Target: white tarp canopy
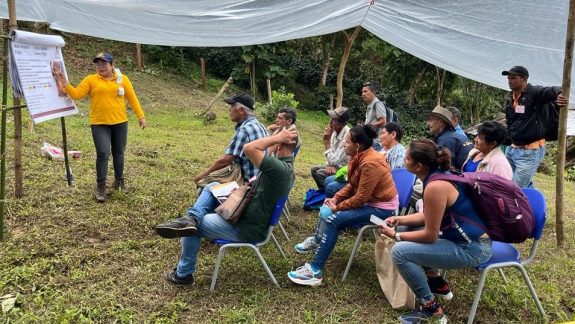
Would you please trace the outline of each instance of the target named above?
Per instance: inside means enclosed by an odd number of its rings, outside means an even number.
[[[500,72],[514,65],[524,65],[530,70],[530,83],[545,85],[561,85],[568,6],[568,0],[329,0],[64,0],[16,0],[17,19],[49,23],[52,29],[134,43],[197,47],[224,47],[268,43],[331,33],[360,25],[387,42],[419,58],[456,74],[503,89],[508,89],[506,80]],[[0,2],[0,15],[7,19],[7,2]],[[570,92],[574,100],[575,90]]]

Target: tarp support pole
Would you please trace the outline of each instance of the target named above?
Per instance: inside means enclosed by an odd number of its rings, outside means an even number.
[[[61,125],[63,142],[64,160],[65,161],[66,177],[67,183],[69,187],[72,186],[73,182],[73,176],[71,172],[68,153],[68,147],[67,142],[66,129],[65,118],[61,116],[60,121],[61,119]]]
[[[6,111],[8,93],[7,92],[8,72],[7,74],[8,66],[8,61],[7,57],[8,53],[8,38],[3,38],[3,68],[2,81],[3,79],[2,88],[2,102],[1,121],[0,150],[0,240],[3,240],[4,236],[4,225],[5,203],[5,189],[6,167],[6,129],[7,109]]]
[[[14,186],[14,193],[16,198],[21,198],[23,195],[23,177],[22,154],[22,118],[21,109],[16,109],[13,114],[14,120],[14,173],[15,177]],[[17,26],[16,9],[15,0],[7,0],[9,15],[9,24],[10,30],[17,30]],[[20,99],[13,97],[13,102],[14,106],[20,105]]]
[[[558,144],[556,172],[556,238],[558,247],[564,246],[564,223],[563,219],[564,205],[564,175],[566,148],[566,137],[567,125],[568,105],[560,110],[559,125]],[[569,0],[569,7],[566,38],[565,45],[565,52],[563,72],[562,95],[568,99],[570,95],[571,74],[574,44],[575,18],[575,0]]]

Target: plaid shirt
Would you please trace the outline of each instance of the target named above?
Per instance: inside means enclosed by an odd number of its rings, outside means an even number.
[[[225,150],[224,154],[234,155],[236,157],[235,162],[240,164],[242,168],[242,173],[245,181],[256,175],[259,171],[256,166],[252,164],[244,153],[243,148],[245,144],[267,136],[267,131],[263,125],[253,116],[250,116],[235,125],[235,133],[228,146]]]

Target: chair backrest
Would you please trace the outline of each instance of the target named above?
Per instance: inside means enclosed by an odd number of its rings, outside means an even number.
[[[530,203],[533,213],[534,220],[535,226],[531,235],[535,240],[539,240],[542,234],[543,229],[546,221],[546,203],[544,195],[538,190],[534,188],[523,188],[522,190],[526,195]]]
[[[289,194],[288,192],[288,194],[282,197],[277,201],[275,206],[272,212],[272,215],[270,221],[270,226],[275,226],[280,220],[284,206],[288,198]]]
[[[292,155],[294,159],[296,158],[297,154],[298,154],[301,147],[301,145],[299,146],[295,146],[297,147],[293,150]]]
[[[413,186],[415,182],[416,178],[415,174],[411,173],[404,168],[400,168],[398,169],[392,170],[392,177],[396,187],[398,193],[399,199],[399,208],[401,209],[409,206],[410,201],[413,190]]]

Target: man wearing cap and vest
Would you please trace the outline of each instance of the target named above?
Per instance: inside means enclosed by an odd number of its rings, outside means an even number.
[[[335,109],[327,111],[330,118],[330,124],[324,129],[323,136],[323,141],[325,150],[324,153],[326,165],[316,165],[311,167],[311,174],[316,183],[318,189],[325,189],[325,181],[328,176],[333,176],[340,167],[347,165],[348,157],[344,148],[345,139],[349,131],[347,124],[350,117],[349,110],[345,107],[339,107]]]
[[[515,66],[510,69],[502,72],[502,76],[507,76],[510,92],[505,104],[508,133],[513,145],[507,147],[505,152],[513,170],[513,180],[520,188],[532,187],[532,181],[540,163],[545,155],[545,136],[546,126],[541,118],[541,109],[548,109],[547,103],[555,101],[560,108],[567,105],[567,99],[560,94],[560,87],[550,87],[534,86],[528,83],[529,73],[524,66]]]
[[[241,166],[243,180],[246,182],[258,173],[258,169],[247,157],[243,152],[243,148],[245,144],[267,136],[266,128],[257,120],[253,113],[254,107],[254,102],[251,96],[244,94],[237,94],[229,98],[224,100],[228,105],[230,120],[236,123],[234,136],[232,138],[223,155],[206,169],[195,177],[194,181],[197,183],[214,171],[219,170],[228,166],[235,162]]]
[[[452,154],[452,165],[455,169],[460,170],[470,151],[473,147],[472,143],[466,136],[456,132],[451,122],[452,116],[451,112],[448,109],[437,105],[429,115],[427,125],[431,133],[434,137],[434,141],[438,145],[448,148]]]

